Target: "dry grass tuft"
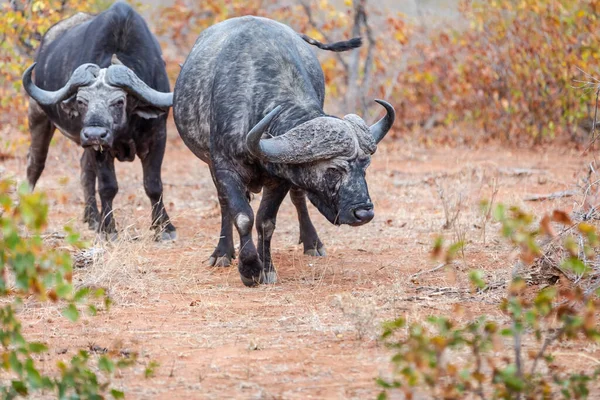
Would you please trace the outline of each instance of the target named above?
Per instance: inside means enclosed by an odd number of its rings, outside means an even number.
[[[74,283],[78,287],[104,288],[114,304],[125,307],[132,306],[138,306],[170,290],[166,284],[164,278],[160,276],[161,263],[164,259],[157,256],[161,246],[169,246],[154,242],[152,231],[139,232],[131,228],[133,224],[119,232],[119,237],[113,241],[107,241],[97,237],[92,246],[76,254],[75,259],[75,267],[74,276]],[[142,222],[138,222],[136,226],[142,226]],[[78,259],[83,265],[77,263]]]

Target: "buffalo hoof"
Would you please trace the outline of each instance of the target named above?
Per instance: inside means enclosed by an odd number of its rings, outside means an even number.
[[[177,234],[176,230],[170,231],[165,231],[162,231],[156,235],[156,241],[161,242],[172,242],[176,240],[177,238]]]
[[[277,275],[275,271],[271,271],[267,272],[262,271],[259,277],[253,277],[249,278],[242,275],[240,277],[245,286],[249,287],[253,287],[262,284],[273,284],[277,283]]]
[[[326,255],[326,251],[324,247],[318,247],[320,248],[305,249],[304,254],[309,256],[318,257],[325,257]]]
[[[277,283],[277,273],[274,271],[264,272],[264,270],[261,274],[262,282],[260,283],[267,284],[273,284]]]
[[[94,231],[98,231],[99,230],[100,222],[100,215],[99,215],[97,210],[93,210],[91,207],[87,208],[87,206],[84,212],[83,221],[83,222],[88,224],[89,229]]]
[[[89,229],[94,231],[98,231],[100,226],[100,219],[99,215],[92,215],[91,212],[88,216],[86,212],[86,215],[84,215],[83,222],[88,224]]]
[[[101,238],[99,239],[107,242],[111,242],[113,243],[117,241],[118,239],[118,234],[116,231],[112,232],[108,232],[104,231],[102,232],[98,232],[98,237]]]
[[[249,278],[242,275],[240,275],[240,277],[244,285],[248,287],[252,287],[256,286],[260,283],[260,279],[258,278]]]
[[[232,258],[228,255],[218,256],[213,255],[208,259],[209,266],[214,267],[228,267],[230,266],[232,262]]]
[[[220,243],[215,249],[211,255],[208,261],[209,266],[214,267],[229,267],[232,263],[232,261],[235,257],[235,253],[232,246],[230,249],[229,247]]]
[[[95,220],[91,220],[87,221],[84,221],[88,223],[88,225],[89,229],[94,231],[98,230],[99,225],[99,221]]]

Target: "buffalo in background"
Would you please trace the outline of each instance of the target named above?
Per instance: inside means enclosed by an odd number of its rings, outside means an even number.
[[[52,26],[44,36],[34,64],[23,75],[24,88],[30,96],[29,117],[31,144],[28,155],[27,178],[32,190],[44,169],[50,142],[56,128],[69,138],[84,148],[81,164],[81,179],[85,200],[84,220],[93,228],[112,237],[117,233],[112,213],[112,202],[118,191],[113,159],[132,162],[137,154],[142,163],[144,188],[152,204],[152,224],[158,239],[168,240],[176,238],[176,229],[171,223],[164,207],[161,169],[166,143],[166,118],[173,99],[159,44],[140,15],[125,3],[116,3],[107,10],[95,16],[79,13]],[[101,213],[97,208],[96,181],[101,203]],[[35,67],[35,82],[31,77]]]

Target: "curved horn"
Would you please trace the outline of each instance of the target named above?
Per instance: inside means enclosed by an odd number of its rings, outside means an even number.
[[[282,110],[282,106],[280,104],[270,112],[250,130],[246,137],[246,145],[251,154],[259,158],[263,158],[268,160],[276,158],[281,153],[282,149],[278,149],[277,144],[266,142],[261,140],[261,137],[272,121]]]
[[[62,88],[56,91],[47,91],[40,88],[34,84],[31,75],[37,63],[33,63],[25,72],[22,79],[23,85],[28,95],[41,105],[49,106],[57,103],[73,95],[79,87],[89,85],[94,82],[99,73],[100,67],[94,64],[84,64],[75,69],[68,81]]]
[[[108,84],[122,88],[153,106],[160,108],[168,108],[172,106],[173,102],[173,92],[166,93],[157,91],[146,84],[129,68],[123,65],[111,65],[108,69],[106,75],[106,80]]]
[[[370,127],[370,131],[376,143],[379,143],[385,136],[393,125],[395,118],[395,111],[392,105],[387,102],[382,100],[376,99],[375,101],[386,109],[387,113],[385,116],[376,123]]]

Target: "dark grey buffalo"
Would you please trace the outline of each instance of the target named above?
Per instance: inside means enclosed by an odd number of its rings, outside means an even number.
[[[274,283],[276,276],[271,260],[270,245],[280,204],[289,191],[298,213],[300,226],[300,238],[308,255],[324,255],[324,249],[307,212],[305,195],[331,223],[357,226],[369,222],[374,216],[373,206],[368,192],[365,173],[377,145],[392,126],[395,116],[394,107],[383,101],[378,101],[387,110],[387,115],[370,128],[358,115],[347,115],[342,119],[324,114],[324,78],[319,62],[307,42],[326,50],[341,51],[360,46],[360,39],[326,45],[299,34],[288,27],[272,20],[254,17],[242,17],[228,20],[213,26],[201,34],[182,68],[174,90],[174,117],[179,132],[186,145],[200,158],[208,164],[218,193],[222,217],[221,236],[210,262],[228,264],[234,255],[232,222],[236,227],[240,236],[239,270],[243,284]],[[256,218],[258,238],[258,252],[252,240],[253,212],[249,204],[249,192],[258,192],[263,189],[263,196]]]
[[[157,237],[166,240],[175,239],[175,230],[164,208],[161,169],[166,143],[166,118],[173,99],[159,45],[142,18],[128,4],[116,3],[104,12],[95,16],[79,13],[51,27],[44,36],[34,64],[23,75],[23,85],[30,97],[29,122],[31,133],[31,144],[28,155],[27,176],[30,186],[34,187],[44,169],[50,143],[56,127],[68,138],[84,147],[81,163],[81,178],[85,199],[84,219],[91,228],[112,236],[116,231],[112,211],[112,203],[118,189],[113,160],[133,161],[137,153],[142,162],[144,188],[152,203],[152,227],[157,231]],[[100,213],[96,200],[96,181],[101,203]],[[35,83],[31,78],[35,67]]]

